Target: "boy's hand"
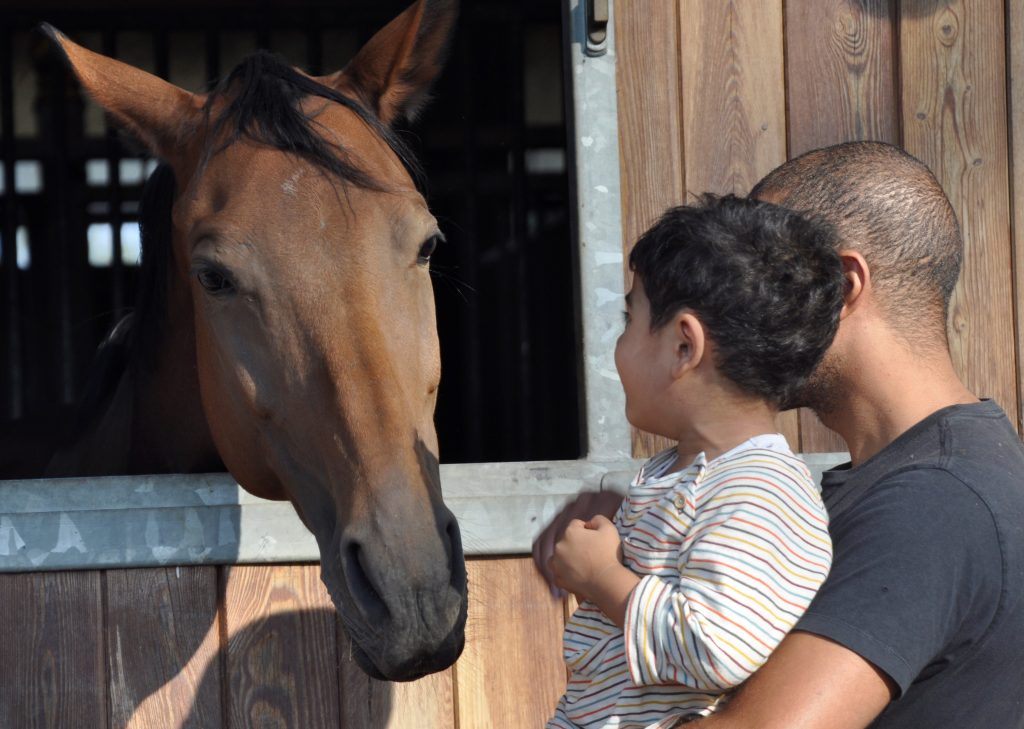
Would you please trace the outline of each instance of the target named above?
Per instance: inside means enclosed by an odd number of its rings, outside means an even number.
[[[563,537],[556,545],[550,563],[558,585],[577,594],[582,599],[589,599],[616,624],[620,627],[624,625],[626,610],[631,592],[640,581],[639,577],[622,564],[622,548],[617,528],[607,517],[599,515],[586,522],[577,519],[570,522]]]
[[[555,545],[562,537],[569,523],[574,519],[588,521],[599,515],[611,518],[616,514],[624,498],[622,494],[612,491],[586,491],[579,494],[573,501],[569,502],[548,526],[538,535],[533,544],[533,557],[536,567],[551,587],[553,596],[557,598],[564,597],[564,591],[557,587],[554,574],[551,569],[550,561],[554,554]]]
[[[550,564],[557,585],[584,598],[592,597],[594,585],[610,567],[621,566],[622,554],[621,544],[617,528],[609,519],[601,514],[588,521],[573,519],[568,525],[563,536],[555,546]]]

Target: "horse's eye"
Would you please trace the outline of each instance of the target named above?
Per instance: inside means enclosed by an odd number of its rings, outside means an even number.
[[[201,286],[210,294],[216,296],[223,296],[232,294],[235,290],[235,286],[229,277],[223,272],[214,268],[202,268],[196,274],[197,279]]]
[[[421,246],[418,255],[418,263],[421,265],[426,265],[429,261],[436,248],[440,238],[440,235],[433,235],[424,242]]]

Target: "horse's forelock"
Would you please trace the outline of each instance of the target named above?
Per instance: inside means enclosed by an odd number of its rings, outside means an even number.
[[[243,138],[297,155],[341,180],[368,189],[381,190],[386,188],[368,172],[350,162],[342,143],[328,144],[315,129],[315,120],[302,111],[301,102],[308,97],[318,97],[337,103],[354,112],[397,156],[419,190],[423,189],[423,173],[410,149],[401,138],[356,100],[324,85],[296,70],[282,59],[266,51],[258,51],[243,59],[228,76],[221,81],[208,98],[205,111],[212,124],[212,138],[219,141],[219,146],[209,148],[210,156]],[[220,109],[213,118],[215,108],[220,105]]]

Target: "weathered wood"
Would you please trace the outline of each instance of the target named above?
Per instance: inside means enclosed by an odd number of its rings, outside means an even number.
[[[411,726],[420,729],[455,729],[453,694],[453,668],[412,682],[394,683],[372,679],[363,672],[351,656],[350,649],[351,641],[339,623],[339,641],[342,727],[372,727],[382,729],[404,729]]]
[[[873,140],[899,144],[899,124],[893,42],[895,0],[786,0],[785,12],[788,136],[789,157],[795,157],[809,150],[853,140]]]
[[[637,239],[670,206],[682,204],[685,200],[683,164],[678,25],[678,5],[676,0],[651,0],[643,3],[615,3],[616,41],[616,73],[624,260],[625,290],[629,291],[632,276],[628,269],[628,255]],[[633,456],[651,455],[671,445],[669,440],[633,428]]]
[[[948,329],[954,363],[966,383],[977,395],[994,398],[1016,423],[1018,410],[1009,206],[1008,199],[1005,10],[1002,0],[948,0],[904,0],[900,7],[900,49],[902,73],[904,148],[927,164],[940,180],[958,215],[964,235],[965,253],[962,275],[953,298]]]
[[[565,672],[561,648],[564,603],[553,598],[528,557],[509,559],[480,559],[469,562],[470,602],[466,649],[455,669],[458,727],[541,727],[550,716],[565,687]]]
[[[779,0],[751,3],[732,0],[710,3],[699,0],[682,0],[680,19],[683,78],[683,125],[685,176],[688,193],[711,192],[745,194],[762,176],[786,159],[782,4]]]
[[[1011,157],[1011,198],[1013,205],[1013,220],[1015,265],[1016,337],[1018,360],[1018,396],[1024,395],[1024,339],[1021,335],[1021,328],[1024,323],[1024,298],[1021,293],[1024,282],[1024,45],[1021,41],[1024,36],[1024,4],[1012,1],[1007,2],[1009,27],[1007,38],[1017,40],[1006,43],[1009,56],[1009,77],[1010,87],[1009,114],[1012,144]],[[1024,432],[1024,401],[1018,401],[1017,427],[1019,432]]]
[[[160,729],[170,726],[188,728],[212,728],[221,726],[221,673],[219,663],[219,628],[217,606],[217,572],[215,567],[187,567],[183,568],[123,570],[107,570],[106,632],[111,722],[113,727],[130,727],[134,729]]]
[[[0,575],[0,600],[4,613],[0,627],[0,726],[24,729],[50,729],[54,727],[107,727],[106,690],[103,644],[103,620],[101,604],[101,572],[89,571],[9,575]]]
[[[319,565],[295,565],[291,566],[236,566],[224,569],[226,583],[223,612],[227,635],[226,671],[229,695],[229,726],[238,729],[265,727],[304,729],[332,728],[339,726],[339,684],[335,612],[329,597],[319,578]]]
[[[679,21],[681,44],[680,55],[683,74],[683,129],[686,190],[689,197],[705,192],[745,194],[761,177],[786,159],[786,131],[782,4],[777,0],[755,3],[728,1],[715,3],[682,0]],[[777,428],[786,436],[794,450],[800,449],[798,415],[793,411],[778,416]]]
[[[615,8],[617,65],[616,72],[618,112],[620,131],[620,174],[623,235],[627,254],[635,241],[669,206],[683,204],[685,192],[683,171],[678,24],[677,0],[649,0],[643,3],[616,3]]]
[[[786,67],[788,131],[788,155],[793,158],[809,150],[847,141],[874,140],[899,144],[899,116],[895,75],[894,24],[895,0],[788,0],[786,4]],[[847,447],[838,435],[823,426],[812,412],[803,409],[800,413],[800,439],[802,453],[843,451]]]

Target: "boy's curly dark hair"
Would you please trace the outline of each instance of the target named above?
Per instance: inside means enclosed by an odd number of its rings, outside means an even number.
[[[772,204],[729,195],[722,197],[705,194],[696,205],[671,208],[637,242],[629,257],[630,268],[640,277],[650,303],[652,331],[661,328],[681,309],[691,309],[704,325],[716,348],[716,367],[744,392],[763,397],[779,409],[787,409],[834,339],[843,302],[844,278],[837,250],[837,239],[832,227]]]

